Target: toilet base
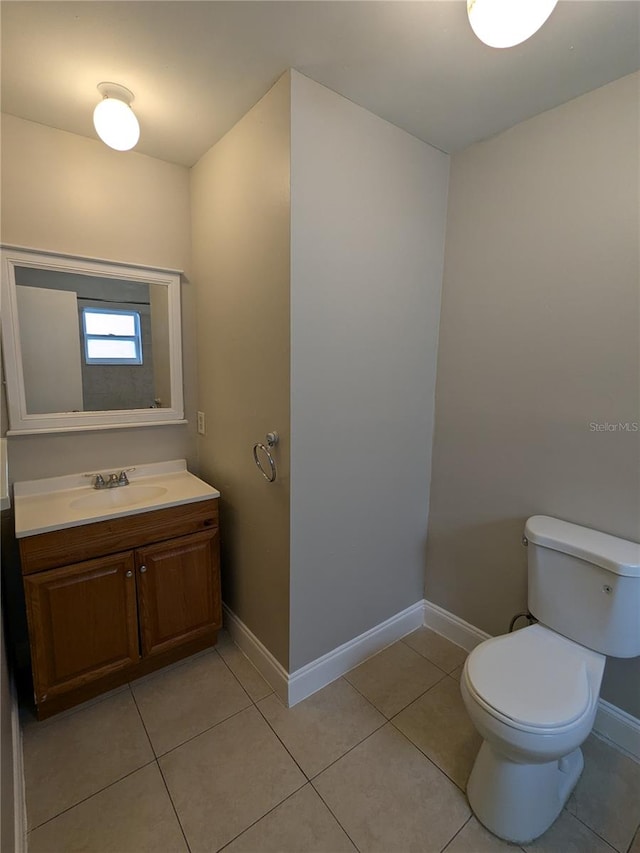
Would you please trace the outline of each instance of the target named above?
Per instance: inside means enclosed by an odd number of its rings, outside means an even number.
[[[581,775],[584,763],[581,748],[558,760],[540,764],[519,764],[505,758],[495,751],[488,742],[484,741],[477,757],[467,785],[467,796],[472,809],[479,821],[494,834],[510,842],[521,844],[529,842],[541,835],[548,829],[558,816]]]

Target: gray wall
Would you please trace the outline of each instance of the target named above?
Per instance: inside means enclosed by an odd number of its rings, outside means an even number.
[[[296,72],[292,72],[291,275],[292,348],[291,357],[291,670],[295,670],[420,600],[423,592],[438,329],[449,157]]]
[[[489,633],[505,633],[511,616],[526,606],[526,553],[519,542],[526,517],[540,512],[637,541],[640,531],[639,432],[592,431],[590,423],[640,422],[639,392],[638,187],[639,168],[638,75],[631,75],[532,119],[452,157],[438,369],[431,509],[427,552],[426,597]],[[639,660],[608,662],[603,697],[640,718]]]
[[[191,180],[194,278],[197,287],[199,407],[206,414],[207,432],[199,441],[199,459],[202,475],[221,490],[223,599],[284,667],[288,667],[289,623],[289,236],[290,111],[289,78],[288,73],[193,167]],[[278,480],[269,485],[254,465],[251,448],[273,429],[280,433],[281,441],[277,449]]]
[[[188,280],[190,258],[189,170],[133,152],[115,152],[100,142],[3,114],[2,118],[1,221],[0,239],[3,243],[124,262],[186,270]],[[9,481],[57,475],[96,468],[106,468],[185,457],[194,466],[196,461],[195,420],[196,397],[195,316],[192,287],[186,280],[182,286],[185,411],[190,424],[50,435],[8,437]]]

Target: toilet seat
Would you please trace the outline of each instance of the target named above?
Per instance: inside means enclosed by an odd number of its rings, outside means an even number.
[[[526,731],[550,734],[579,724],[590,712],[598,695],[605,657],[571,641],[538,624],[511,634],[488,640],[476,647],[467,660],[464,673],[467,688],[482,707],[509,726]]]

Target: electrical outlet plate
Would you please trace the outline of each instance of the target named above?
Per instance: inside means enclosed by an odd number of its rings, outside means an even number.
[[[206,431],[205,422],[205,416],[204,412],[198,411],[197,414],[197,430],[198,434],[204,435]]]

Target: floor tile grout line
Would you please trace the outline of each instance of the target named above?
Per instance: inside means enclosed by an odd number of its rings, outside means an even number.
[[[194,739],[211,730],[222,723],[231,719],[244,711],[248,710],[252,705],[268,725],[271,731],[274,731],[257,705],[257,701],[253,699],[244,687],[238,677],[216,647],[211,648],[217,655],[241,688],[250,703],[243,708],[223,719],[168,751],[159,756],[156,756],[156,762],[158,766],[183,835],[186,844],[189,851],[191,851],[187,838],[172,797],[159,760]],[[234,840],[245,832],[252,826],[280,805],[287,799],[306,785],[309,784],[309,779],[297,762],[275,732],[273,732],[287,753],[292,759],[304,777],[304,781],[302,785],[278,803],[271,809],[251,824],[243,829],[239,834],[229,841],[225,843],[224,847],[228,846]],[[272,695],[275,691],[262,698],[259,701]],[[142,716],[140,709],[138,707],[138,713]],[[218,848],[221,850],[225,848]]]
[[[443,682],[450,675],[441,670],[442,676],[414,699],[409,702],[405,705],[393,715],[390,719],[390,721],[408,708],[412,704],[420,699],[432,690]]]
[[[306,783],[310,783],[323,772],[342,758],[362,743],[369,737],[389,722],[385,717],[381,724],[337,758],[321,770],[312,776],[309,776],[294,756],[257,703],[255,700],[253,703],[256,709],[287,753],[289,755],[305,778]],[[368,704],[378,713],[380,713],[366,697],[363,697]],[[279,702],[280,701],[275,691],[268,696],[275,695]],[[269,697],[263,697],[260,702]],[[287,706],[283,707],[288,710]],[[356,690],[361,696],[360,692]]]
[[[330,813],[358,852],[361,853],[360,849],[356,843],[330,806],[323,797],[321,793],[314,784],[314,782],[320,774],[317,774],[310,782],[314,790]]]
[[[457,782],[442,768],[438,765],[434,759],[430,757],[427,753],[416,744],[390,720],[396,731],[400,734],[411,744],[442,774],[466,797],[466,782],[464,787]]]
[[[155,749],[142,714],[137,702],[134,692],[129,683],[130,691],[133,703],[148,741],[150,747],[156,761],[157,761],[157,757]]]
[[[41,828],[61,816],[122,781],[132,775],[156,762],[155,756],[153,759],[126,773],[117,779],[105,785],[99,789],[86,796],[37,825],[27,829],[29,833]]]
[[[177,810],[157,756],[156,755],[155,761],[174,813],[184,840],[187,850],[191,853],[191,848]],[[149,734],[141,711],[132,690],[132,694],[134,703],[137,711],[155,757],[155,750]]]
[[[387,722],[389,721],[385,714],[378,708],[375,705],[359,688],[350,681],[347,677],[351,670],[350,670],[342,676],[341,676],[362,698],[366,700],[373,709],[379,714],[384,717]]]
[[[242,708],[223,718],[183,741],[165,752],[158,754],[147,731],[147,735],[149,738],[153,752],[157,760],[162,758],[190,741],[211,730],[221,723],[225,722],[250,707],[248,703]],[[251,698],[218,650],[216,646],[211,646],[193,656],[187,658],[178,662],[171,668],[174,670],[196,658],[204,657],[208,654],[215,654],[229,671],[242,690],[249,702],[255,704],[254,700]],[[133,689],[130,690],[146,731],[146,726],[140,708],[138,707]],[[166,670],[163,669],[151,675],[162,675]]]
[[[33,827],[27,827],[27,833],[33,832],[79,805],[83,803],[136,772],[152,764],[155,759],[155,753],[149,740],[149,745],[154,758],[150,761],[144,763],[138,767],[124,774],[113,781],[103,786],[90,794],[58,812],[54,815],[41,823]],[[47,719],[53,722],[56,720],[66,720],[71,718],[77,713],[81,711],[89,711],[103,702],[125,693],[128,691],[131,698],[135,706],[135,700],[130,689],[129,682],[111,691],[106,696],[95,697],[96,701],[94,699],[88,700],[91,704],[82,703],[83,705],[73,709],[71,713],[62,717],[52,717]]]
[[[256,711],[265,722],[278,741],[300,771],[305,781],[294,791],[258,818],[252,823],[231,839],[221,848],[218,848],[218,852],[223,850],[229,845],[261,820],[280,806],[296,793],[304,788],[310,781],[307,775],[275,731],[262,711],[258,706],[258,702],[263,701],[273,695],[277,695],[273,689],[270,693],[258,700],[254,700],[242,685],[240,680],[224,657],[218,652],[219,655],[225,665],[246,693]],[[241,654],[244,654],[240,648],[234,643]]]
[[[407,643],[403,642],[405,637],[401,637],[378,651],[348,670],[340,676],[348,680],[347,676],[352,672],[356,670],[360,667],[374,660],[379,655],[388,650],[399,643],[403,643],[404,646],[415,654],[420,658],[433,666],[445,675],[451,674],[445,670],[439,665],[430,659],[425,655],[419,652]],[[457,668],[458,664],[451,671]],[[414,632],[409,632],[407,636]]]
[[[310,782],[317,780],[320,775],[340,761],[355,749],[363,744],[371,737],[385,727],[390,722],[386,718],[383,722],[359,741],[351,746],[341,755],[332,761],[325,767],[320,770],[311,777],[308,778]]]
[[[414,651],[426,660],[448,675],[451,675],[452,672],[460,666],[464,665],[464,660],[460,663],[455,665],[451,670],[447,670],[443,668],[443,666],[437,663],[425,654],[421,652],[416,649],[411,645],[405,641],[405,637],[411,636],[408,634],[404,637],[400,638],[398,642],[403,642],[405,646],[406,646]],[[465,651],[462,647],[457,647]],[[468,656],[468,653],[465,654]]]
[[[306,781],[309,782],[310,778],[293,755],[269,721],[263,712],[258,706],[257,703],[253,703],[256,709],[271,731],[293,761],[303,775]]]
[[[393,645],[399,642],[403,643],[404,646],[418,656],[421,660],[425,661],[433,666],[438,670],[447,676],[448,673],[442,666],[437,663],[433,661],[426,655],[420,652],[407,643],[403,642],[403,638],[399,638],[401,639],[392,644]]]
[[[348,684],[379,714],[384,718],[383,722],[332,762],[312,776],[308,776],[296,760],[296,763],[312,785],[327,807],[356,848],[357,846],[337,817],[322,797],[321,793],[317,789],[314,783],[319,777],[323,773],[347,755],[388,724],[391,724],[395,730],[413,746],[433,765],[435,769],[441,773],[459,790],[464,794],[464,789],[457,783],[409,738],[394,724],[393,719],[413,703],[434,688],[450,675],[435,664],[432,664],[439,669],[442,674],[437,681],[394,714],[394,717],[389,718],[366,696],[353,684],[346,678],[347,672],[343,677]],[[295,762],[295,758],[291,754],[274,729],[274,733]],[[266,722],[273,728],[265,716]],[[467,823],[471,816],[470,816],[463,826]],[[452,839],[447,842],[448,846]],[[262,713],[260,708],[257,709]],[[460,827],[459,831],[464,827]]]
[[[151,744],[152,750],[157,760],[161,759],[198,737],[210,731],[217,726],[231,719],[246,710],[252,705],[257,708],[256,702],[247,692],[238,678],[225,660],[214,646],[204,651],[207,652],[215,652],[243,691],[249,703],[231,714],[221,719],[166,751],[158,755],[147,732]],[[136,701],[136,706],[142,719],[142,713],[138,707]],[[131,691],[135,702],[135,696],[133,690]],[[204,652],[200,652],[198,656],[202,656]],[[189,662],[190,658],[184,662]],[[160,670],[160,674],[164,671]],[[183,664],[180,661],[179,665]]]
[[[361,691],[346,678],[348,672],[337,678],[332,682],[329,683],[333,684],[342,679],[343,679],[369,704],[371,708],[383,717],[384,721],[372,731],[370,732],[363,738],[351,747],[348,750],[325,767],[312,776],[309,776],[303,769],[275,730],[268,719],[259,707],[257,702],[261,702],[273,695],[275,695],[278,700],[281,701],[277,695],[276,691],[272,691],[269,695],[258,700],[254,700],[250,697],[254,705],[283,747],[291,757],[305,777],[310,783],[312,779],[315,779],[319,775],[346,755],[353,749],[365,741],[369,737],[385,725],[385,724],[391,720],[373,704],[369,698],[364,695]],[[239,681],[231,669],[228,663],[220,656],[223,660],[236,679]],[[282,703],[286,710],[288,710],[290,706],[287,706]],[[236,648],[243,654],[242,650],[236,645]],[[437,683],[438,683],[443,679],[439,679]],[[325,687],[329,687],[328,683]],[[311,698],[310,696],[304,698]],[[446,676],[446,673],[442,674]],[[303,703],[306,700],[302,700]]]
[[[413,746],[441,773],[466,797],[466,787],[462,786],[451,777],[443,768],[438,765],[434,759],[430,756],[395,724],[392,719],[388,721],[400,735],[401,735]]]
[[[626,851],[626,853],[631,853],[632,848],[637,837],[640,843],[640,825],[639,825],[633,835],[630,843]]]
[[[261,701],[269,696],[273,695],[275,691],[266,679],[262,675],[245,653],[234,643],[236,649],[246,660],[270,689],[268,693],[258,699],[254,699],[244,685],[231,666],[217,647],[215,649],[221,659],[249,697],[255,704],[259,701]]]
[[[310,781],[307,775],[275,731],[261,710],[258,706],[258,701],[262,701],[267,698],[275,694],[275,690],[258,700],[253,699],[243,686],[240,680],[224,657],[218,652],[219,656],[227,668],[242,688],[255,709],[299,770],[304,778],[304,782],[292,792],[236,835],[226,843],[222,848],[218,848],[218,853],[247,831],[265,817],[285,802],[292,796],[306,786]],[[244,654],[240,648],[236,646],[241,653]],[[248,710],[249,706],[241,710]]]
[[[255,820],[227,842],[221,847],[216,849],[215,853],[221,853],[231,844],[269,815],[302,790],[308,785],[312,783],[306,778],[302,785],[297,788],[272,807],[266,812]]]
[[[626,853],[618,849],[613,843],[609,841],[595,829],[579,816],[569,811],[566,803],[562,810],[565,811],[579,822],[606,844],[614,853]],[[630,843],[626,849],[627,853],[635,837],[635,830]]]
[[[447,842],[443,848],[442,847],[440,853],[446,853],[447,848],[451,845],[454,840],[464,829],[469,823],[473,817],[473,813],[471,813],[461,826]]]
[[[225,659],[216,647],[215,649],[220,659],[225,666],[238,684],[251,702],[255,705],[257,700],[254,700],[242,683],[240,679],[233,670],[229,663]],[[274,691],[272,689],[272,693],[266,694],[271,696]],[[239,651],[243,654],[240,649],[237,647]]]
[[[172,796],[165,776],[158,760],[155,760],[166,791],[181,832],[188,852],[191,853],[191,848],[188,839],[175,803]]]
[[[249,704],[238,710],[226,717],[207,727],[201,731],[193,735],[157,756],[154,749],[157,760],[164,758],[183,746],[201,736],[211,731],[218,726],[232,719],[250,708],[252,706]]]
[[[373,709],[384,718],[380,725],[366,735],[360,740],[347,749],[347,750],[316,773],[310,777],[298,762],[277,732],[269,720],[255,702],[256,708],[279,741],[306,778],[310,782],[366,740],[373,734],[378,731],[390,721],[383,716],[364,695],[363,697]],[[288,710],[286,706],[283,707]]]
[[[417,701],[442,682],[445,678],[449,677],[447,673],[445,673],[441,670],[442,674],[436,681],[425,690],[393,714],[392,717],[387,717],[385,713],[380,709],[354,684],[347,679],[348,672],[342,677],[365,699],[371,704],[373,708],[390,722],[396,716],[405,710],[412,704]]]

